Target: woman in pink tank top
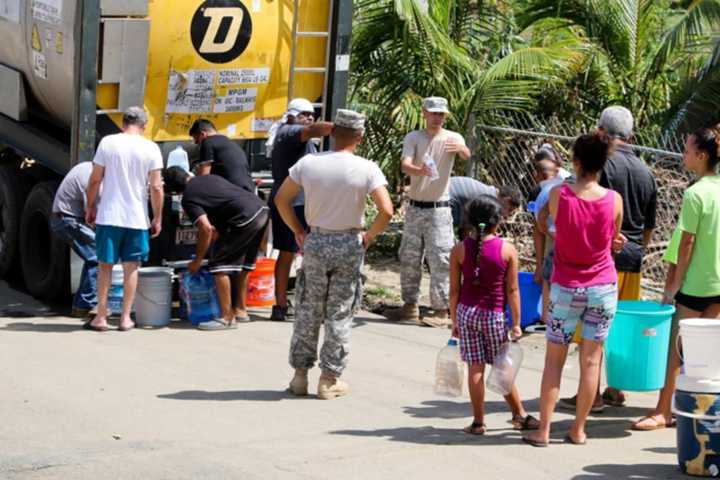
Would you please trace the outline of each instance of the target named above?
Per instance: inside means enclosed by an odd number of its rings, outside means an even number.
[[[520,315],[520,301],[518,281],[518,253],[513,245],[495,235],[502,216],[502,206],[496,198],[487,195],[483,195],[467,204],[465,217],[467,225],[474,233],[455,246],[451,253],[450,262],[450,311],[453,324],[453,335],[460,339],[460,355],[468,365],[468,383],[474,415],[472,424],[464,429],[466,433],[481,435],[485,432],[484,417],[484,372],[486,364],[492,364],[508,341],[508,328],[504,313],[506,304],[510,306],[513,322],[511,334],[515,341],[523,335],[519,325]],[[505,398],[512,412],[512,423],[515,429],[521,430],[536,429],[539,425],[538,420],[527,414],[521,402],[517,387],[513,386],[512,391]]]
[[[534,446],[548,446],[551,417],[558,399],[561,376],[569,346],[578,328],[581,335],[580,363],[581,377],[576,406],[576,419],[565,440],[570,443],[583,445],[586,441],[585,424],[597,392],[603,343],[606,339],[617,308],[617,276],[612,255],[612,241],[619,238],[623,207],[620,195],[599,185],[598,180],[611,148],[609,138],[600,133],[579,136],[573,147],[573,160],[577,181],[573,184],[563,184],[554,188],[550,195],[549,206],[556,228],[555,256],[550,297],[549,318],[546,332],[547,346],[545,367],[542,380],[540,413],[541,423],[539,431],[523,438],[526,442]]]

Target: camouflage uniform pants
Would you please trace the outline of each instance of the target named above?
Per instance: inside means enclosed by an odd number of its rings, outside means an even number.
[[[319,233],[313,232],[308,235],[305,242],[302,268],[298,274],[296,289],[296,311],[290,349],[290,363],[293,368],[312,368],[317,360],[317,350],[320,326],[324,321],[324,340],[320,354],[320,366],[323,371],[339,376],[346,366],[349,352],[349,342],[352,320],[362,297],[361,273],[365,251],[358,233]]]
[[[399,257],[401,265],[401,277],[402,299],[405,304],[417,304],[419,299],[424,257],[426,254],[430,270],[430,291],[431,307],[436,310],[447,310],[449,306],[449,257],[454,244],[451,209],[449,207],[422,209],[409,205],[406,215],[402,240],[399,252]]]

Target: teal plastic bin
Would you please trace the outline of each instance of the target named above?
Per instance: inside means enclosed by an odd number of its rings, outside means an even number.
[[[661,389],[664,385],[666,372],[672,317],[675,311],[675,306],[645,301],[619,301],[616,317],[613,322],[605,348],[606,356],[606,368],[608,385],[622,390],[635,391],[652,391]]]

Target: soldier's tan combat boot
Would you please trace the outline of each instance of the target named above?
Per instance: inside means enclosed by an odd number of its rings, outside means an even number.
[[[424,325],[436,328],[452,328],[452,322],[449,316],[448,311],[444,310],[437,310],[430,314],[426,315],[420,320]]]
[[[308,369],[296,369],[294,376],[289,385],[288,391],[294,395],[299,396],[306,396],[308,393]]]
[[[419,308],[417,304],[405,304],[401,307],[385,310],[383,314],[388,320],[397,322],[404,321],[410,322],[419,323]]]
[[[345,382],[341,381],[338,377],[326,374],[322,374],[319,380],[318,387],[318,393],[317,391],[318,398],[326,400],[336,398],[348,394],[349,390],[349,385]]]

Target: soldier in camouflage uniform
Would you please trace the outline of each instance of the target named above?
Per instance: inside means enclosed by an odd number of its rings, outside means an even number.
[[[467,161],[471,154],[460,134],[442,128],[449,111],[446,98],[430,97],[423,100],[423,115],[426,121],[426,129],[410,132],[404,139],[402,158],[402,171],[410,177],[409,202],[399,254],[401,265],[401,279],[403,307],[386,313],[391,320],[419,321],[418,303],[424,256],[427,257],[431,277],[430,288],[431,306],[434,312],[421,320],[425,324],[438,327],[447,327],[451,324],[448,314],[449,302],[449,257],[454,244],[452,217],[449,199],[449,183],[456,155]]]
[[[304,251],[303,265],[298,277],[296,296],[296,315],[290,349],[290,364],[296,370],[288,391],[296,395],[308,395],[308,371],[316,362],[320,326],[324,323],[325,333],[320,356],[321,374],[317,392],[320,399],[331,399],[346,394],[349,389],[348,384],[339,379],[347,364],[352,319],[362,297],[361,274],[365,250],[374,239],[388,224],[392,215],[392,204],[386,188],[386,179],[376,164],[353,154],[363,137],[365,116],[348,110],[338,110],[333,129],[335,148],[332,152],[307,155],[291,168],[274,201],[283,219],[295,234],[298,243]],[[305,214],[310,232],[306,235],[292,207],[292,201],[302,187],[305,193]],[[380,212],[367,232],[363,231],[365,203],[369,194]]]

